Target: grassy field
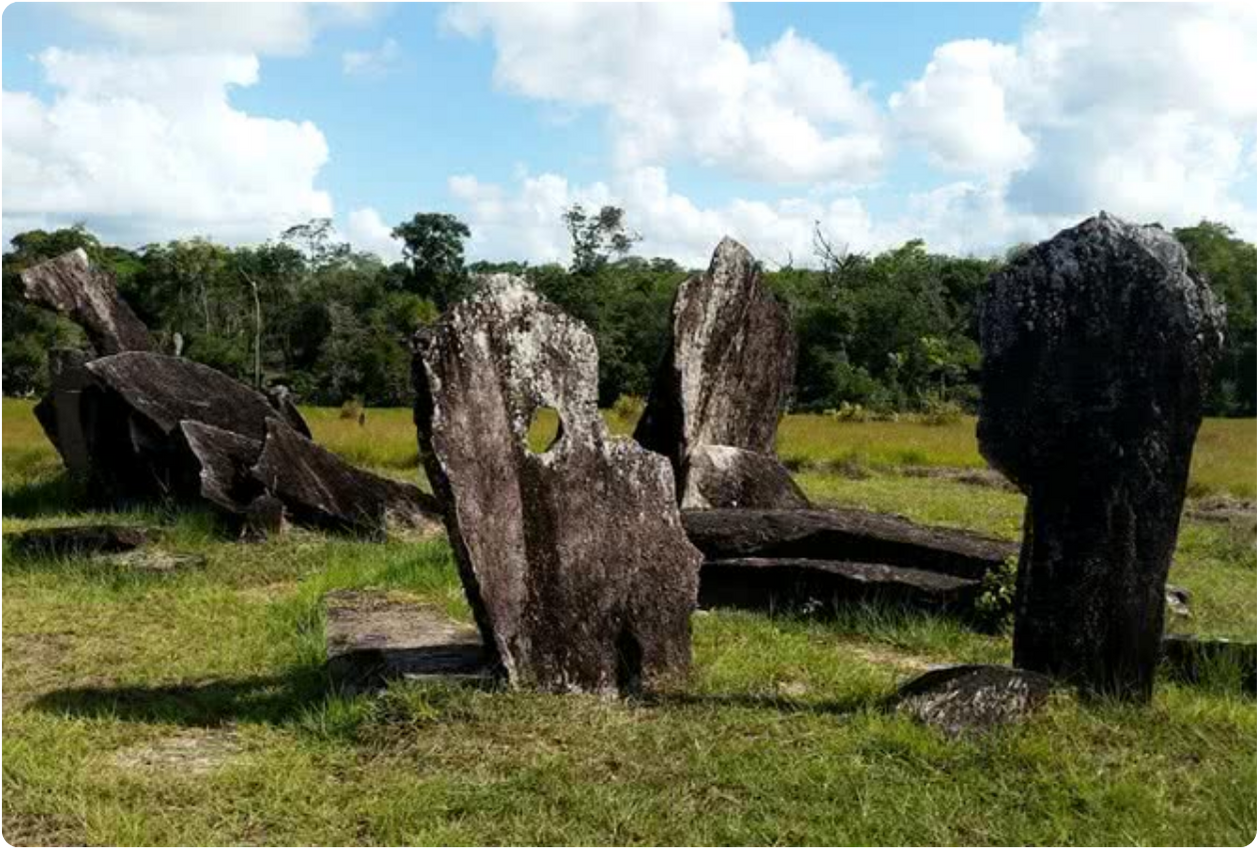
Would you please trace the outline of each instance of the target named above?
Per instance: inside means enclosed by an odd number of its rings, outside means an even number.
[[[956,742],[879,709],[896,684],[933,663],[1009,660],[1008,638],[977,634],[948,619],[884,609],[853,609],[827,620],[713,610],[694,616],[695,675],[686,690],[632,703],[398,683],[377,697],[332,693],[323,674],[322,594],[333,588],[381,588],[468,615],[445,541],[368,543],[303,532],[255,546],[231,542],[208,513],[157,509],[111,517],[163,527],[163,548],[207,555],[204,569],[162,575],[74,560],[27,560],[5,554],[3,566],[3,834],[12,844],[726,844],[1246,844],[1256,833],[1256,703],[1221,686],[1189,687],[1161,681],[1153,705],[1082,704],[1064,694],[1027,724]],[[904,474],[911,466],[977,467],[972,421],[937,427],[906,423],[854,424],[803,415],[785,420],[780,450],[810,495],[823,502],[864,506],[1016,538],[1023,499],[1006,489]],[[1174,622],[1176,629],[1253,638],[1257,612],[1253,523],[1185,522],[1172,579],[1193,591],[1194,618]],[[3,531],[102,518],[84,510],[24,402],[3,401]],[[355,462],[401,478],[416,479],[414,430],[407,410],[369,410],[363,427],[331,410],[307,410],[316,438]],[[1194,459],[1194,495],[1254,498],[1256,424],[1208,421]],[[612,429],[625,433],[632,423],[612,417]]]

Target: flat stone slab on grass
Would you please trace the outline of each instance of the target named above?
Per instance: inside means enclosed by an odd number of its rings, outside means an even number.
[[[991,730],[995,727],[1017,721],[1037,711],[1047,700],[1053,688],[1053,680],[1044,674],[998,665],[958,665],[929,671],[909,681],[899,689],[893,701],[896,710],[954,737],[970,732]]]
[[[325,633],[328,671],[333,680],[352,689],[375,687],[396,678],[466,681],[487,680],[490,675],[480,635],[475,626],[457,622],[431,607],[383,592],[342,590],[325,594]]]
[[[1240,688],[1253,694],[1256,689],[1257,650],[1256,642],[1180,634],[1182,635],[1165,635],[1162,644],[1162,665],[1171,677],[1191,683],[1197,683],[1206,679],[1226,680],[1231,677],[1236,679]]]
[[[152,531],[142,527],[100,524],[91,525],[35,529],[6,535],[11,553],[29,557],[69,557],[119,553],[131,551],[149,542]]]
[[[240,760],[245,752],[237,731],[229,728],[204,729],[188,728],[150,742],[120,750],[114,755],[113,764],[118,768],[130,771],[146,770],[169,771],[184,776],[197,776],[206,775]]]
[[[739,558],[704,562],[701,570],[699,603],[705,607],[726,606],[757,610],[769,610],[818,603],[828,606],[843,600],[876,597],[917,607],[964,610],[971,606],[980,586],[978,581],[932,572],[883,564],[795,558]]]
[[[795,558],[885,564],[979,580],[1018,552],[1018,545],[966,531],[917,524],[903,517],[853,509],[803,510],[716,509],[683,511],[682,520],[689,540],[710,560],[745,558]]]

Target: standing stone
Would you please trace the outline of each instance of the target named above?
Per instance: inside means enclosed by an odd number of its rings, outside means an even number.
[[[446,523],[467,595],[491,659],[511,684],[559,691],[628,692],[661,685],[686,673],[690,657],[690,615],[696,603],[701,556],[688,542],[681,525],[669,462],[629,441],[609,437],[596,405],[597,351],[587,328],[535,294],[520,277],[496,275],[483,279],[475,295],[449,312],[431,334],[417,340],[414,372],[420,451],[430,478],[446,509]],[[526,442],[530,424],[543,407],[558,412],[557,440],[543,453],[535,453]]]
[[[678,469],[693,448],[703,444],[723,445],[774,456],[777,427],[794,377],[796,344],[788,311],[765,286],[754,258],[742,245],[727,237],[717,246],[708,271],[682,282],[672,307],[673,337],[634,437],[643,446],[669,457]]]
[[[1063,677],[1089,691],[1145,700],[1151,694],[1163,630],[1164,586],[1175,544],[1194,439],[1200,423],[1203,391],[1221,343],[1223,317],[1205,281],[1191,267],[1180,243],[1158,227],[1135,227],[1103,213],[1033,248],[989,280],[981,312],[982,392],[978,438],[984,456],[1029,495],[1017,586],[1014,665]]]
[[[32,302],[64,314],[83,328],[97,352],[102,355],[114,354],[126,351],[148,351],[154,347],[148,329],[118,295],[113,275],[92,266],[85,251],[80,248],[20,272],[24,297]]]
[[[49,353],[50,390],[35,406],[34,413],[45,433],[63,459],[68,471],[76,478],[84,479],[89,476],[92,466],[92,455],[83,429],[81,400],[84,390],[93,384],[94,380],[85,367],[91,356],[77,349],[53,348]]]

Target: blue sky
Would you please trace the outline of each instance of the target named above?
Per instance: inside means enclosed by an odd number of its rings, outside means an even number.
[[[642,251],[697,264],[725,232],[739,237],[770,262],[807,262],[814,223],[855,250],[874,250],[919,236],[939,250],[986,253],[1049,234],[1103,208],[1142,221],[1183,224],[1208,216],[1255,237],[1255,21],[1245,6],[958,4],[819,4],[539,6],[351,5],[13,4],[3,12],[3,235],[80,220],[125,245],[204,234],[232,242],[262,241],[294,221],[327,214],[358,247],[392,255],[388,227],[418,210],[451,210],[473,227],[472,255],[545,261],[567,253],[559,215],[569,203],[622,205],[643,239]]]

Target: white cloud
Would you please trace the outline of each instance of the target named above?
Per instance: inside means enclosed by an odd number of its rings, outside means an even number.
[[[644,236],[634,253],[645,256],[666,256],[691,266],[705,265],[715,245],[726,234],[740,240],[764,260],[775,265],[793,261],[799,266],[811,262],[814,221],[856,250],[880,246],[863,205],[855,198],[837,198],[826,202],[796,197],[772,203],[736,199],[718,207],[702,208],[670,187],[664,169],[647,167],[621,173],[612,184],[573,185],[557,174],[525,176],[509,187],[481,181],[469,174],[450,178],[448,188],[473,233],[469,251],[474,258],[569,262],[569,237],[560,217],[565,209],[578,202],[591,211],[607,203],[624,207],[629,227]]]
[[[1011,117],[1007,108],[1005,87],[1016,68],[1017,54],[1012,47],[982,40],[948,42],[936,50],[922,77],[890,98],[889,105],[899,127],[908,137],[925,142],[935,163],[949,170],[1003,175],[1026,164],[1033,152],[1033,144]]]
[[[392,38],[386,38],[378,48],[359,51],[347,51],[342,54],[342,68],[345,75],[375,78],[387,75],[394,67],[402,55],[398,41]]]
[[[233,107],[226,96],[230,86],[252,86],[258,79],[258,59],[249,54],[195,53],[160,56],[73,52],[50,48],[37,56],[48,82],[58,91],[49,103],[28,93],[5,91],[3,137],[5,234],[10,236],[22,222],[34,219],[61,224],[82,220],[105,237],[128,243],[201,233],[232,242],[261,240],[298,221],[332,214],[331,198],[313,184],[329,153],[324,137],[313,124],[252,116]]]
[[[924,144],[937,164],[985,178],[991,190],[1001,189],[1009,217],[1071,221],[1104,209],[1133,219],[1179,226],[1209,216],[1243,228],[1254,226],[1253,189],[1247,189],[1248,205],[1235,196],[1239,182],[1253,183],[1253,166],[1245,152],[1254,146],[1257,64],[1255,10],[1252,4],[1086,4],[1045,4],[1017,45],[999,45],[984,41],[952,42],[939,47],[923,75],[889,100],[892,113],[902,134]]]
[[[753,57],[736,37],[728,4],[538,4],[460,5],[450,8],[445,19],[451,30],[472,38],[489,31],[496,47],[495,83],[504,88],[554,105],[607,108],[617,163],[623,169],[662,164],[679,157],[704,165],[717,166],[743,177],[777,183],[817,181],[867,182],[877,174],[887,154],[877,107],[833,56],[789,29],[761,56]]]
[[[386,224],[378,211],[370,206],[353,210],[349,212],[345,236],[357,250],[369,251],[390,262],[401,258],[401,244],[391,236],[392,228]]]
[[[151,52],[171,52],[178,51],[250,53],[291,56],[305,53],[320,30],[335,26],[357,26],[367,24],[388,11],[388,3],[366,3],[239,2],[227,4],[208,2],[91,2],[66,4],[67,11],[80,21],[110,37],[116,46]]]

